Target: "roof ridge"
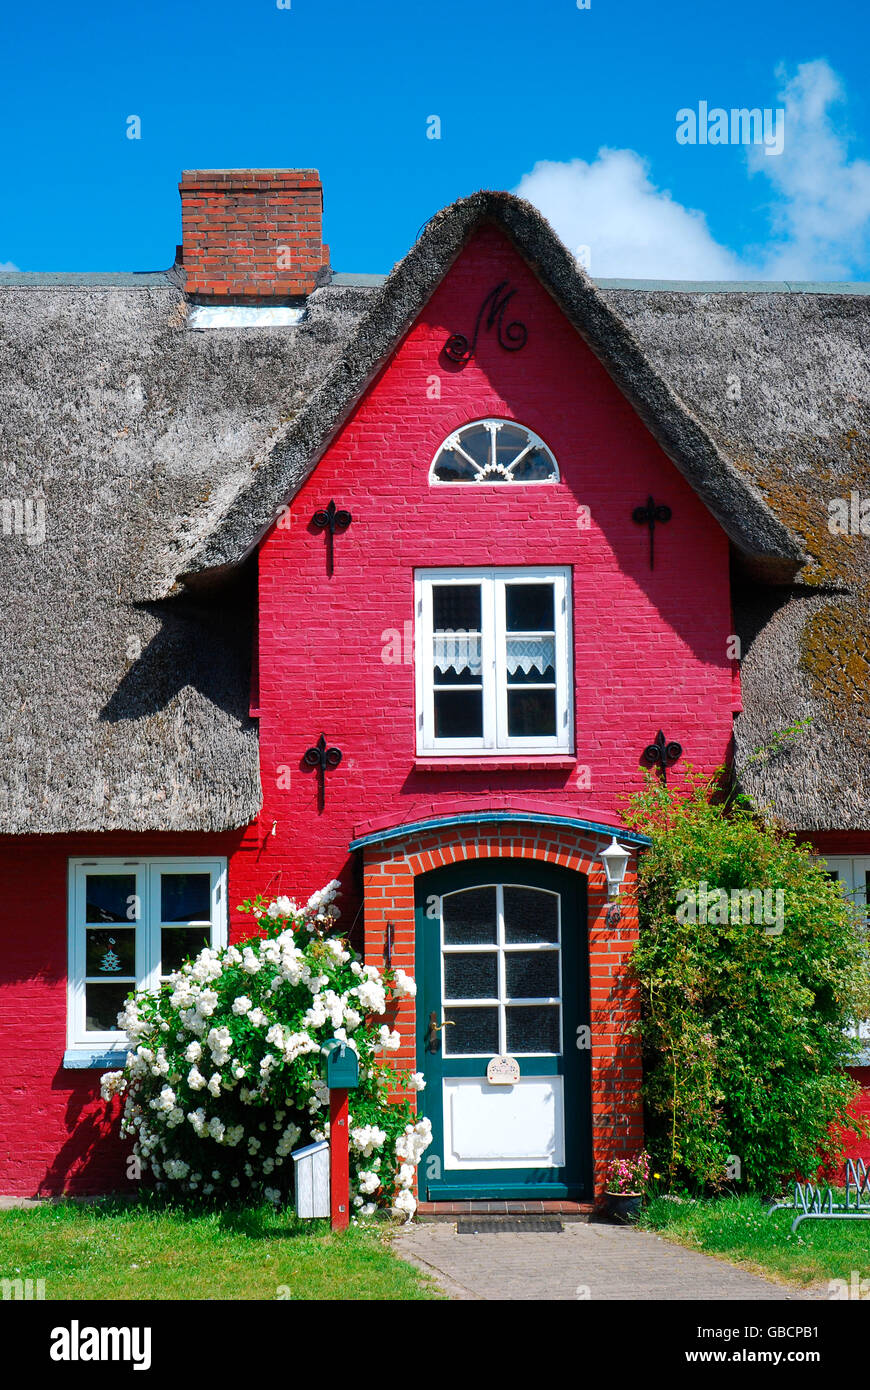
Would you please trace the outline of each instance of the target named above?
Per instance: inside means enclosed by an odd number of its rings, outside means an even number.
[[[674,293],[748,293],[870,296],[870,281],[722,281],[616,278],[588,276],[598,290],[615,290],[658,291]],[[106,285],[149,287],[156,285],[178,285],[174,268],[155,271],[0,271],[0,287],[36,288],[63,285],[91,288]],[[380,288],[389,280],[391,273],[334,271],[324,286]]]
[[[870,296],[870,282],[806,281],[732,281],[662,280],[607,278],[592,278],[595,285],[600,289],[625,289],[653,291],[658,290],[675,293],[784,293],[854,295]]]
[[[102,286],[118,286],[144,288],[163,286],[178,288],[178,277],[174,267],[163,271],[92,271],[84,272],[62,271],[0,271],[0,287],[33,288],[49,288],[61,285],[90,289]]]

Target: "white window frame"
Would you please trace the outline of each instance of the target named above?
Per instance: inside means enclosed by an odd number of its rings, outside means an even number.
[[[839,882],[845,884],[848,895],[859,908],[867,905],[866,882],[865,874],[870,873],[870,856],[835,856],[823,856],[828,869],[837,873]]]
[[[418,756],[471,754],[475,756],[548,755],[571,755],[573,751],[573,712],[571,584],[571,566],[525,566],[422,569],[415,571],[415,591],[416,723]],[[539,583],[543,580],[554,583],[556,735],[529,737],[507,735],[507,677],[505,655],[505,588],[506,584]],[[481,639],[483,702],[482,737],[450,739],[434,737],[433,611],[432,587],[436,584],[464,584],[481,582]]]
[[[822,857],[829,870],[837,873],[839,882],[845,885],[847,895],[857,907],[867,909],[870,914],[870,895],[868,895],[866,874],[870,873],[870,856],[852,855],[827,855]],[[854,1065],[870,1065],[870,1023],[866,1022],[857,1023],[853,1022],[848,1031],[850,1036],[856,1040],[857,1054]],[[870,926],[870,915],[868,916],[868,926]]]
[[[120,1030],[87,1031],[85,990],[86,974],[86,930],[100,924],[85,923],[86,876],[90,874],[126,872],[135,875],[140,914],[136,923],[136,981],[130,984],[130,990],[154,990],[159,988],[161,977],[159,965],[161,956],[160,873],[209,873],[211,900],[211,943],[214,948],[227,945],[227,862],[225,857],[136,857],[82,858],[69,860],[67,1030],[67,1053],[106,1053],[125,1047],[126,1035]]]

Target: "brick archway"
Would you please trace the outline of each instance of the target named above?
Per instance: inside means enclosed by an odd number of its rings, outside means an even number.
[[[387,959],[413,976],[415,964],[415,878],[440,867],[485,858],[511,858],[555,865],[585,876],[587,885],[591,1007],[592,1126],[596,1200],[603,1195],[605,1166],[611,1158],[636,1152],[643,1143],[640,1046],[626,1029],[638,1017],[639,1001],[626,967],[638,933],[634,890],[636,858],[633,853],[620,899],[621,919],[611,927],[605,921],[608,904],[605,876],[599,858],[611,832],[621,836],[631,849],[635,838],[616,827],[595,830],[535,820],[489,820],[471,817],[425,827],[397,828],[360,847],[364,854],[365,960],[381,969]],[[399,1031],[403,1045],[393,1057],[398,1071],[417,1070],[415,1000],[404,1000],[392,1007],[388,1022]]]

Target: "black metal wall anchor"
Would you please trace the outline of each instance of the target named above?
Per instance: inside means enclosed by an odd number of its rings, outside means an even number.
[[[313,526],[326,531],[327,547],[327,571],[330,576],[333,572],[334,556],[333,542],[336,531],[345,531],[352,522],[352,516],[349,511],[337,509],[335,502],[331,499],[326,509],[316,511],[312,518]]]
[[[657,767],[661,770],[663,783],[667,783],[667,768],[673,765],[682,754],[683,750],[681,745],[675,741],[666,741],[662,730],[659,730],[655,741],[646,747],[642,755],[641,761],[650,766]]]
[[[449,336],[443,350],[450,361],[463,366],[474,356],[484,313],[488,310],[485,325],[487,332],[496,324],[498,341],[503,349],[513,352],[523,348],[527,340],[527,328],[517,320],[504,324],[505,311],[510,300],[518,291],[508,288],[509,281],[502,281],[484,298],[477,315],[473,335],[470,345],[466,335],[456,333]]]
[[[664,523],[670,520],[672,516],[672,510],[665,504],[656,504],[653,497],[649,495],[646,506],[636,507],[633,512],[634,523],[647,525],[649,529],[649,547],[650,568],[654,569],[654,531],[656,523]]]
[[[393,943],[394,923],[389,919],[386,923],[385,936],[385,964],[388,969],[391,968]]]
[[[325,773],[327,769],[334,770],[342,760],[342,751],[336,747],[327,748],[325,734],[321,733],[316,745],[309,748],[305,753],[303,759],[304,764],[309,767],[316,767],[318,774],[318,810],[322,813],[325,803]]]

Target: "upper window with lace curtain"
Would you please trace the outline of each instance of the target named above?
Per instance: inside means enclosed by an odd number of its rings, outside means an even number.
[[[570,666],[571,635],[569,570],[565,567],[496,568],[417,571],[416,577],[417,753],[507,752],[570,753],[572,729]]]
[[[438,450],[430,468],[430,483],[450,483],[471,484],[552,483],[560,481],[558,467],[549,447],[533,432],[517,422],[498,419],[485,419],[468,424],[452,433]]]

